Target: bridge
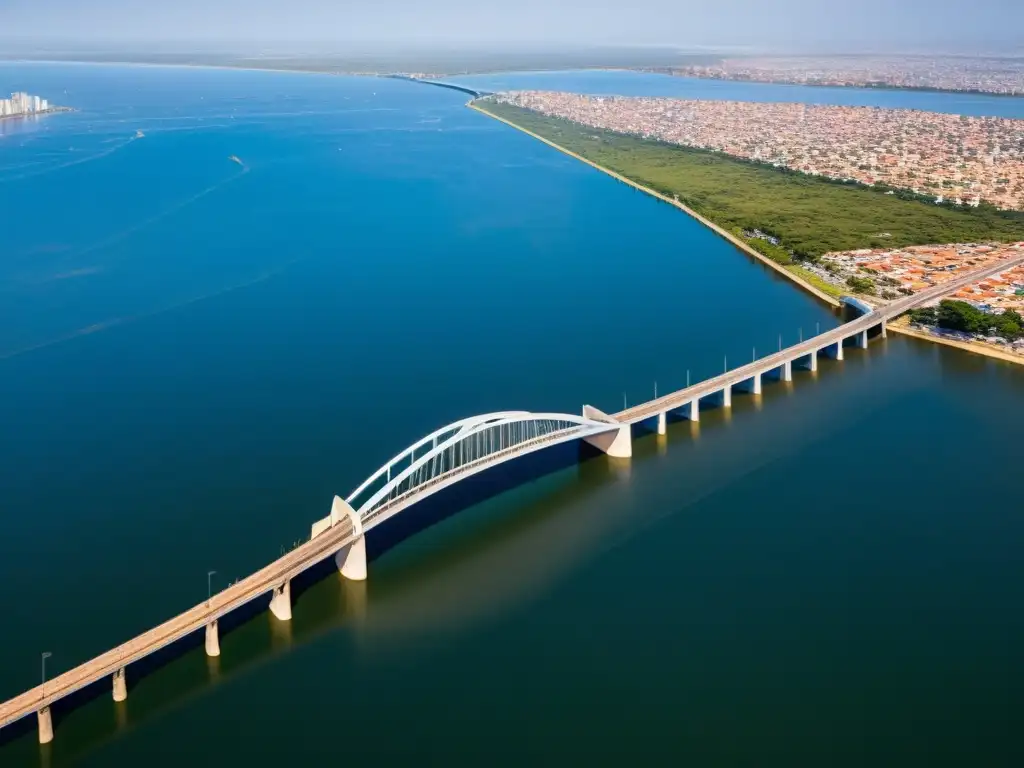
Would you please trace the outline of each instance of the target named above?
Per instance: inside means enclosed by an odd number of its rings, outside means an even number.
[[[963,286],[1024,263],[1024,256],[980,269],[933,288],[873,310],[844,325],[701,382],[610,415],[584,404],[581,415],[511,411],[487,414],[458,421],[429,434],[389,460],[344,499],[335,496],[329,515],[313,523],[309,540],[253,574],[160,625],[0,705],[0,729],[35,713],[40,743],[53,740],[52,704],[109,677],[115,702],[127,699],[126,667],[194,633],[205,632],[205,652],[212,657],[220,654],[218,620],[254,600],[269,597],[269,609],[280,622],[292,617],[290,581],[331,556],[343,577],[360,581],[367,577],[365,535],[372,529],[450,485],[514,459],[570,441],[583,441],[612,457],[623,459],[632,456],[632,425],[651,419],[660,435],[665,433],[667,415],[672,411],[696,421],[700,416],[701,400],[716,398],[722,407],[730,407],[733,389],[741,387],[759,395],[764,377],[774,374],[784,381],[792,380],[794,366],[801,365],[815,371],[820,353],[842,360],[848,339],[866,349],[870,331],[878,327],[884,337],[886,322],[911,309],[932,303]]]
[[[398,74],[385,75],[392,79],[396,79],[409,81],[453,90],[468,94],[474,98],[480,98],[486,96],[493,95],[492,92],[470,88],[463,85]]]

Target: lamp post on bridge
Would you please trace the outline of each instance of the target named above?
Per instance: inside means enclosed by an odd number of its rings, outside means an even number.
[[[217,574],[216,570],[208,571],[208,589],[207,608],[209,609],[212,596],[212,576]]]
[[[46,678],[46,659],[52,656],[52,652],[43,652],[41,655],[41,686],[45,684]]]

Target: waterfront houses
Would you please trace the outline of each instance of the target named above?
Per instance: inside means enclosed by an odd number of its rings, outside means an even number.
[[[708,150],[828,178],[911,190],[935,201],[977,206],[982,200],[1002,209],[1024,209],[1024,120],[990,117],[971,117],[901,109],[653,98],[585,96],[567,93],[528,91],[499,94],[500,101],[592,127]]]
[[[838,285],[847,285],[851,277],[869,278],[883,298],[895,298],[900,295],[910,295],[951,280],[964,273],[1024,254],[1024,241],[1015,243],[989,243],[926,245],[887,249],[867,249],[825,254],[816,270],[824,278]],[[1020,265],[959,290],[950,297],[969,302],[981,310],[996,313],[1011,309],[1024,314],[1024,265]]]

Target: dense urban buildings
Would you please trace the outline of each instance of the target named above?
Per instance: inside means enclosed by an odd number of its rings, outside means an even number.
[[[917,293],[955,279],[959,276],[1024,254],[1024,242],[927,245],[888,249],[866,249],[825,254],[818,263],[806,267],[828,282],[853,292],[871,294],[883,300],[890,300]],[[997,345],[1008,351],[1024,355],[1024,342],[1016,316],[1024,315],[1024,265],[1018,265],[959,289],[947,298],[955,302],[964,302],[977,311],[978,327],[972,331],[938,327],[932,318],[927,325],[921,325],[922,330],[961,341],[980,342]],[[991,332],[989,322],[1000,325],[1000,316],[1019,329],[1008,335]],[[917,325],[928,311],[911,313],[911,323]]]
[[[662,70],[674,75],[706,78],[837,86],[910,88],[976,92],[1011,95],[1024,95],[1024,59],[1010,59],[978,57],[856,56],[835,56],[831,57],[774,57],[725,59],[713,65],[673,67]]]
[[[0,100],[0,117],[5,117],[27,115],[45,112],[50,110],[50,106],[47,100],[39,97],[20,92],[12,94],[11,98]]]
[[[993,243],[925,245],[890,249],[868,249],[826,254],[820,258],[820,266],[815,268],[825,278],[845,286],[851,278],[866,278],[874,284],[874,289],[886,298],[896,298],[901,295],[910,295],[954,279],[958,276],[1024,253],[1024,242],[1007,244]],[[1009,309],[1024,312],[1024,266],[1018,266],[960,290],[951,297],[970,302],[983,311],[999,312]]]
[[[625,97],[598,97],[556,92],[527,91],[501,94],[500,101],[588,126],[713,151],[823,177],[910,190],[936,201],[977,206],[982,200],[1002,209],[1024,209],[1024,120],[989,117],[971,117],[902,109]]]

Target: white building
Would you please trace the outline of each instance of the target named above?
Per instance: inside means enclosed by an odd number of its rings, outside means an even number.
[[[0,116],[7,116],[24,115],[42,112],[50,108],[48,101],[38,96],[32,96],[23,92],[12,93],[9,99],[0,100]]]

